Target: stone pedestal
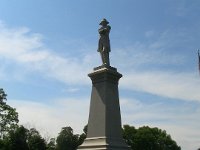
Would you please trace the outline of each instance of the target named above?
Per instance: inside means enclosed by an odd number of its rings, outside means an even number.
[[[125,143],[122,137],[121,123],[121,119],[119,102],[118,85],[118,81],[123,76],[119,73],[118,73],[116,68],[110,67],[101,66],[94,69],[94,72],[90,73],[89,76],[91,78],[92,82],[92,90],[90,107],[90,111],[88,124],[88,128],[87,137],[84,142],[81,146],[79,146],[78,150],[126,150],[130,149]]]

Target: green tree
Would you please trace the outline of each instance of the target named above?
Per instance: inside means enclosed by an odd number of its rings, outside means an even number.
[[[22,126],[18,126],[20,127],[16,127],[14,130],[10,130],[7,136],[7,137],[4,138],[4,142],[5,142],[4,148],[7,150],[28,150],[27,138],[28,130]]]
[[[123,128],[123,137],[128,145],[131,146],[132,150],[135,144],[135,135],[137,131],[135,128],[135,127],[127,125],[124,125]]]
[[[6,150],[6,146],[7,146],[5,139],[0,139],[0,150]],[[7,147],[7,149],[8,149],[8,148]]]
[[[56,142],[55,138],[51,138],[48,144],[47,145],[47,150],[55,150],[56,148],[56,144],[55,146]]]
[[[127,125],[124,125],[123,130],[123,136],[128,145],[130,145],[133,150],[172,150],[181,150],[181,148],[177,145],[175,141],[171,139],[171,136],[166,133],[166,131],[156,128],[151,128],[147,126],[141,127],[137,129],[135,129],[135,127]]]
[[[79,140],[78,145],[81,145],[84,141],[85,140],[87,135],[87,131],[88,125],[85,125],[83,131],[83,132],[79,137],[79,138],[78,142]]]
[[[18,113],[17,113],[15,108],[13,108],[10,106],[6,104],[6,102],[7,98],[6,100],[7,95],[2,88],[1,90],[0,88],[0,138],[2,139],[5,134],[10,130],[16,127],[19,120],[18,119]]]
[[[79,135],[74,135],[73,133],[73,129],[70,127],[63,127],[56,140],[57,144],[56,145],[56,150],[76,150],[79,144]]]
[[[29,130],[22,126],[19,126],[14,129],[9,131],[4,137],[1,141],[0,144],[0,150],[46,150],[47,148],[45,140],[42,138],[37,130],[33,128]],[[48,150],[52,150],[54,149],[50,149]]]
[[[45,140],[41,137],[40,133],[34,128],[32,128],[28,131],[28,135],[27,139],[29,150],[46,150],[46,144]]]

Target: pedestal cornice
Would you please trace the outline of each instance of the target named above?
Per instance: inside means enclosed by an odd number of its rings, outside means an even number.
[[[88,75],[91,79],[93,84],[95,83],[107,81],[111,82],[115,84],[118,84],[119,79],[122,77],[122,73],[121,75],[118,71],[117,73],[117,69],[113,67],[109,67],[102,66],[94,68],[94,71],[88,74]]]

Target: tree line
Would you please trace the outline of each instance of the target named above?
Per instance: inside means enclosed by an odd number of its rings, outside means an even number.
[[[39,132],[34,128],[28,129],[23,126],[18,124],[19,120],[18,119],[18,114],[15,108],[12,107],[7,104],[7,98],[6,100],[7,95],[2,88],[0,90],[0,150],[76,150],[78,146],[82,144],[87,135],[87,124],[84,128],[82,134],[74,134],[73,130],[70,126],[63,127],[56,138],[51,138],[50,140],[43,138]],[[151,128],[147,126],[144,126],[137,129],[133,126],[128,125],[124,125],[122,129],[123,137],[126,143],[130,146],[132,150],[181,150],[181,147],[177,145],[177,144],[165,130],[162,130],[156,127],[155,128]]]

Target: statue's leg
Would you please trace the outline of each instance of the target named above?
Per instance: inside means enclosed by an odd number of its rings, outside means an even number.
[[[105,61],[104,60],[104,52],[101,51],[100,53],[102,61],[102,65],[104,65]]]
[[[103,52],[104,57],[103,55],[104,59],[104,63],[106,66],[110,66],[109,60],[109,56],[108,47],[104,47]]]
[[[105,64],[108,66],[110,66],[109,53],[107,50],[105,53]]]
[[[106,61],[105,56],[106,58],[105,53],[105,51],[103,51],[102,54],[103,65],[106,65]]]

